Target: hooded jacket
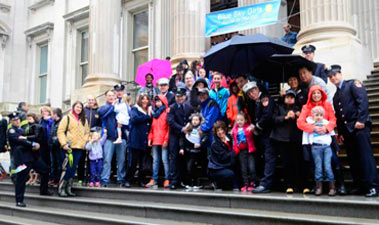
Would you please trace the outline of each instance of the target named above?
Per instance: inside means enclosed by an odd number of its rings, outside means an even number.
[[[148,137],[148,140],[152,142],[152,145],[163,145],[166,141],[168,144],[169,134],[169,127],[167,119],[167,115],[169,111],[170,107],[169,109],[167,98],[163,95],[157,95],[160,100],[166,108],[159,116],[160,117],[156,118],[153,117],[152,124]]]
[[[244,132],[247,142],[248,148],[248,152],[251,153],[255,152],[256,148],[254,143],[253,134],[252,132],[247,130],[247,129],[249,126],[250,125],[246,123],[243,127]],[[235,154],[239,154],[240,150],[238,146],[237,136],[238,132],[238,127],[239,126],[235,125],[232,130],[233,140],[233,149],[235,152]]]
[[[203,78],[198,78],[193,85],[193,87],[190,93],[189,100],[190,105],[192,106],[195,112],[199,112],[200,110],[200,103],[198,90],[197,86],[199,83],[203,83],[204,87],[208,87],[208,85],[205,79]]]
[[[211,98],[217,102],[220,108],[220,110],[221,116],[225,116],[227,107],[227,102],[230,95],[229,90],[221,86],[220,89],[217,90],[215,89],[210,90],[209,94],[210,98]]]
[[[315,85],[310,88],[308,95],[308,100],[306,104],[302,108],[301,113],[297,121],[297,125],[299,129],[305,132],[312,133],[315,127],[315,125],[306,123],[306,118],[310,116],[311,116],[311,110],[316,106],[321,106],[323,107],[325,111],[324,115],[324,119],[329,121],[328,125],[326,126],[328,134],[329,133],[331,133],[334,129],[336,125],[336,119],[332,105],[327,99],[328,97],[322,87],[318,85]],[[317,90],[321,91],[322,97],[320,101],[316,103],[312,101],[312,93]]]
[[[239,112],[238,103],[238,92],[237,94],[233,94],[230,90],[231,93],[231,94],[227,101],[226,115],[228,120],[231,122],[231,126],[233,127],[235,121],[238,113]],[[234,80],[230,85],[230,89],[231,91],[233,87],[233,86],[237,86],[236,82]]]

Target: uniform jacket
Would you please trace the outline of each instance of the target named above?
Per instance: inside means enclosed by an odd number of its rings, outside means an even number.
[[[316,63],[316,68],[314,74],[314,76],[316,76],[320,78],[326,83],[328,82],[328,78],[325,72],[325,64],[320,63]]]
[[[340,89],[338,87],[333,99],[334,108],[336,112],[335,114],[337,118],[337,127],[340,135],[343,129],[341,128],[346,127],[351,134],[354,130],[355,123],[358,122],[364,123],[369,126],[371,125],[372,121],[369,114],[368,105],[368,99],[366,91],[362,84],[357,80],[344,80]]]
[[[216,101],[219,106],[220,110],[221,116],[225,116],[226,111],[227,107],[227,102],[230,95],[229,91],[226,88],[222,87],[217,91],[214,89],[211,90],[209,94],[210,98],[211,98]]]
[[[315,127],[315,125],[306,123],[306,118],[310,116],[311,116],[311,111],[313,107],[317,106],[321,106],[325,109],[324,119],[328,120],[329,124],[326,126],[328,133],[331,133],[334,129],[336,125],[336,117],[335,117],[333,108],[331,104],[327,99],[327,95],[321,87],[317,85],[311,87],[309,91],[307,104],[302,107],[301,113],[297,121],[297,125],[299,129],[303,131],[308,133],[312,133]],[[311,96],[312,94],[315,90],[319,90],[322,94],[322,98],[320,102],[316,103],[315,103],[311,100]]]
[[[209,158],[208,168],[216,170],[230,168],[233,166],[235,159],[235,154],[232,148],[232,143],[233,142],[229,141],[229,146],[227,145],[223,142],[217,137],[215,137],[212,143]]]
[[[99,115],[102,121],[102,127],[106,129],[107,129],[107,139],[113,141],[115,141],[118,136],[117,133],[117,127],[116,114],[114,111],[114,106],[106,102],[104,106],[99,107],[98,112]]]
[[[213,99],[209,98],[203,102],[200,103],[201,111],[201,113],[205,120],[206,121],[202,124],[201,129],[204,132],[210,132],[212,128],[214,123],[220,118],[220,110],[218,105]]]
[[[298,119],[293,119],[289,118],[288,120],[285,120],[285,117],[290,110],[291,110],[295,113],[299,111],[300,111],[298,107],[296,105],[288,106],[283,103],[277,105],[274,111],[273,118],[274,125],[270,135],[270,138],[277,141],[286,142],[290,142],[294,141],[297,143],[301,142],[301,134],[296,137],[300,139],[296,141],[292,139],[298,131],[295,131],[298,129],[296,124],[297,120]]]
[[[88,152],[89,150],[89,159],[91,160],[95,160],[102,159],[103,157],[103,147],[106,140],[107,138],[105,133],[100,139],[99,141],[95,142],[90,142],[86,143],[85,148]]]
[[[269,136],[272,128],[272,118],[275,105],[274,101],[269,94],[261,92],[258,100],[251,104],[250,103],[250,107],[253,107],[253,110],[254,114],[249,116],[251,116],[252,123],[256,126],[255,127],[256,132],[260,135]],[[263,102],[268,102],[266,106],[266,103]]]
[[[58,127],[58,129],[57,133],[58,139],[62,147],[70,142],[70,147],[73,149],[80,149],[84,150],[85,144],[88,141],[89,137],[89,129],[88,122],[86,119],[84,126],[81,121],[76,119],[76,118],[71,111],[68,115],[63,117]],[[67,128],[67,132],[66,134],[66,130]]]
[[[184,102],[180,108],[178,103],[174,103],[174,104],[170,106],[170,111],[167,116],[167,118],[169,126],[169,134],[177,136],[181,134],[182,132],[182,128],[188,123],[190,115],[194,112],[192,107],[188,102]],[[181,108],[184,107],[184,110]]]
[[[174,94],[168,91],[164,96],[166,97],[168,102],[168,106],[169,106],[175,103],[175,98]]]
[[[131,148],[141,150],[146,150],[147,148],[147,142],[150,128],[151,124],[151,118],[147,113],[142,110],[142,108],[137,105],[136,105],[131,109],[130,118],[130,122],[129,145],[127,145]]]
[[[90,128],[95,127],[101,127],[101,120],[99,115],[97,111],[98,111],[98,107],[92,109],[87,106],[85,108],[86,117],[89,123],[89,126]]]
[[[166,97],[162,95],[158,95],[159,98],[163,104],[166,108],[159,116],[158,118],[153,118],[151,128],[148,136],[148,140],[152,142],[152,145],[157,145],[161,146],[162,145],[166,142],[168,143],[169,137],[169,127],[167,119],[167,115],[170,109],[169,110],[167,99]]]
[[[249,124],[245,124],[243,128],[247,142],[248,148],[248,152],[250,153],[255,152],[256,148],[254,142],[253,134],[252,132],[247,130],[247,129],[249,126]],[[238,147],[237,136],[238,130],[238,126],[236,125],[234,125],[232,130],[233,140],[233,149],[235,152],[235,154],[239,154],[240,150]]]
[[[12,156],[16,167],[17,167],[22,164],[33,161],[34,159],[32,152],[33,142],[27,140],[21,139],[18,138],[21,136],[26,136],[25,132],[22,128],[18,127],[11,126],[11,128],[9,129],[7,134],[9,143],[12,150]]]

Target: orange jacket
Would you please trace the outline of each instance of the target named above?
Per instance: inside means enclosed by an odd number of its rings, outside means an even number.
[[[169,135],[169,128],[167,120],[167,115],[169,111],[169,108],[167,98],[163,95],[157,95],[162,102],[165,106],[166,108],[157,119],[153,117],[152,124],[148,137],[148,140],[152,142],[152,145],[163,145],[165,141],[166,142],[168,143]]]
[[[227,106],[226,113],[227,119],[230,120],[231,124],[232,128],[236,119],[236,117],[238,113],[238,106],[237,104],[238,100],[238,96],[232,94],[229,98],[227,102]]]
[[[317,106],[321,106],[323,107],[325,111],[324,118],[325,119],[329,121],[329,123],[326,127],[328,132],[329,133],[334,130],[334,129],[336,125],[336,119],[334,111],[331,103],[327,100],[327,96],[324,90],[318,85],[315,85],[310,88],[308,96],[308,100],[306,104],[303,106],[299,117],[297,121],[297,125],[299,129],[305,132],[312,133],[314,129],[315,125],[306,123],[306,118],[310,116],[311,116],[311,111],[313,107]],[[315,103],[311,100],[312,98],[312,93],[316,90],[317,90],[321,91],[322,97],[321,101],[316,103]]]

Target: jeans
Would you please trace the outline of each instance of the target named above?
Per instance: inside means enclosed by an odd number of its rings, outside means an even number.
[[[67,163],[65,177],[64,175],[64,180],[68,180],[74,178],[77,166],[79,162],[81,155],[84,150],[78,149],[72,149],[73,161],[73,163],[71,167],[70,168],[69,162]],[[62,162],[64,161],[66,157],[66,153],[67,151],[62,149],[61,152],[61,156]]]
[[[314,160],[315,168],[315,182],[319,182],[323,180],[323,166],[324,168],[324,172],[326,177],[325,181],[334,181],[334,177],[332,167],[331,168],[332,151],[330,145],[317,145],[313,144],[312,147],[312,155]]]
[[[241,173],[244,185],[245,186],[249,186],[249,185],[251,181],[252,182],[256,183],[257,179],[255,167],[255,161],[253,153],[249,153],[248,150],[241,150],[239,154],[239,158]],[[250,182],[249,181],[249,176],[250,178]]]
[[[91,178],[91,182],[99,182],[100,180],[101,174],[101,170],[103,161],[102,159],[98,159],[96,160],[90,160],[90,168]]]
[[[114,152],[116,151],[117,169],[117,179],[118,183],[123,184],[125,183],[126,170],[125,166],[126,148],[126,141],[123,139],[121,144],[116,144],[118,145],[113,144],[113,141],[107,139],[104,145],[104,150],[103,167],[101,175],[101,183],[104,185],[108,185],[110,180],[111,164]]]
[[[157,181],[158,177],[160,163],[161,159],[163,162],[165,174],[165,180],[168,180],[169,178],[169,172],[168,153],[168,149],[165,149],[161,146],[155,145],[152,147],[153,155],[153,174],[152,179],[156,181]]]

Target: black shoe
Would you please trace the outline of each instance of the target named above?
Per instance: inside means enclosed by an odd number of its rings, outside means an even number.
[[[171,190],[176,190],[177,188],[178,187],[174,184],[171,184],[170,187]]]
[[[102,184],[101,187],[106,188],[109,186],[106,184]]]
[[[130,183],[129,182],[125,182],[124,187],[129,188],[131,188],[132,187]]]
[[[344,185],[341,185],[338,189],[338,191],[337,189],[338,194],[343,196],[347,194],[346,190]]]
[[[365,193],[361,190],[362,189],[357,188],[354,188],[350,190],[350,194],[353,195],[361,195]]]
[[[125,187],[125,183],[120,183],[122,184],[119,184],[120,189],[121,188]]]
[[[259,185],[261,186],[259,186],[251,191],[253,192],[251,193],[268,193],[271,191],[269,189],[265,188],[266,187]]]
[[[41,192],[40,195],[43,196],[51,196],[54,194],[52,192],[48,191],[44,192]]]
[[[374,197],[378,196],[378,194],[375,188],[371,188],[365,195],[367,197]]]
[[[26,207],[26,204],[22,202],[17,202],[16,205],[18,207]]]

